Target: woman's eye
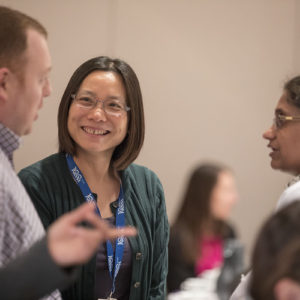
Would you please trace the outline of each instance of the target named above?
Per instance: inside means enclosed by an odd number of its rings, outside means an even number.
[[[82,97],[78,100],[80,100],[80,102],[87,103],[93,103],[93,100],[90,98],[86,97]]]
[[[122,105],[120,103],[116,102],[110,102],[107,104],[108,106],[109,107],[117,109],[121,109],[122,107]]]

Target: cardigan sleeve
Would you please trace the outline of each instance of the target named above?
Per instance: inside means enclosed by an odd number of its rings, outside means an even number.
[[[56,218],[53,214],[54,212],[51,206],[51,202],[46,191],[46,185],[41,177],[39,173],[35,173],[33,168],[27,168],[29,169],[24,169],[20,171],[18,175],[24,186],[32,201],[45,229],[47,229]],[[37,177],[40,176],[40,178]]]
[[[64,288],[76,278],[76,273],[74,270],[70,271],[66,271],[55,264],[50,255],[48,250],[46,238],[44,238],[33,246],[25,253],[14,260],[4,267],[0,269],[0,284],[1,298],[8,300],[20,300],[18,299],[26,300],[37,299],[51,292],[57,288]]]
[[[169,230],[169,226],[166,211],[165,201],[163,189],[161,184],[157,178],[158,182],[157,184],[156,199],[156,214],[154,239],[153,250],[153,260],[152,277],[150,289],[150,300],[164,300],[166,297],[166,280],[168,269],[168,248]]]

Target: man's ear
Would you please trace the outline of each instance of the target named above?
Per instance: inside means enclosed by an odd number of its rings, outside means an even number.
[[[1,69],[0,67],[0,102],[7,101],[7,93],[8,81],[10,70],[7,68],[2,67]]]

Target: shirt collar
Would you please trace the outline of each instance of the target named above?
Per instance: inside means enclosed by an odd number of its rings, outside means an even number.
[[[295,176],[288,182],[287,187],[289,187],[294,184],[300,180],[300,175],[296,175],[298,176]]]
[[[6,127],[1,123],[0,124],[0,147],[5,154],[8,158],[11,163],[13,164],[13,152],[17,149],[19,148],[21,142],[21,138],[13,132],[13,131]]]

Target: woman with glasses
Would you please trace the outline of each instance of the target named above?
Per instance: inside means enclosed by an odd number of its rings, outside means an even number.
[[[300,77],[296,77],[285,84],[283,93],[277,104],[275,111],[275,115],[273,124],[262,136],[269,141],[268,147],[271,149],[270,155],[271,159],[271,167],[274,169],[278,169],[296,175],[300,175],[300,137],[299,139],[300,125]]]
[[[156,175],[147,168],[133,164],[141,149],[144,138],[144,117],[142,97],[138,80],[132,68],[122,60],[105,57],[96,57],[85,62],[75,71],[66,88],[59,107],[58,124],[59,152],[44,159],[22,170],[19,175],[29,194],[46,228],[59,216],[78,207],[82,203],[86,201],[95,203],[95,213],[117,227],[131,225],[137,228],[139,236],[132,238],[122,238],[99,245],[98,253],[91,261],[80,269],[80,280],[62,294],[65,300],[120,299],[165,299],[167,263],[168,224],[162,185]]]
[[[296,200],[300,199],[300,183],[299,179],[300,171],[300,76],[297,76],[286,82],[284,86],[283,93],[279,100],[275,109],[275,114],[273,123],[269,129],[263,133],[263,137],[269,142],[267,146],[272,150],[269,155],[271,158],[271,167],[276,170],[281,170],[289,173],[294,176],[295,176],[281,196],[277,205],[277,210]],[[243,278],[240,284],[233,294],[230,299],[233,300],[248,299],[248,287],[251,276],[251,272],[245,277]]]

